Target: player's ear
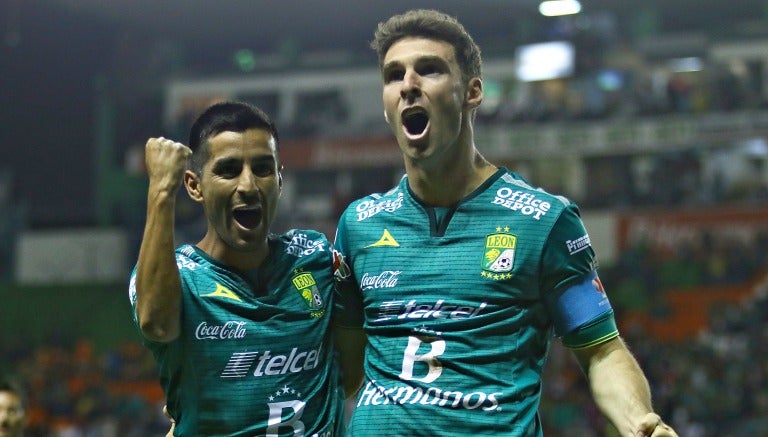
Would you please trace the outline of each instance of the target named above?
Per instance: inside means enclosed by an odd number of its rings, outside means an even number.
[[[386,109],[384,112],[384,116],[385,120],[387,123],[388,124],[390,123],[387,112],[386,113]]]
[[[482,79],[478,77],[472,77],[467,83],[467,87],[465,95],[465,106],[469,109],[474,109],[479,106],[483,99],[483,90]]]
[[[200,179],[198,175],[191,170],[186,170],[184,174],[184,185],[186,190],[188,194],[191,199],[197,202],[202,202],[203,198],[202,191],[200,184]]]
[[[283,181],[282,170],[283,172],[283,167],[281,164],[278,169],[278,187],[280,196],[282,193]]]

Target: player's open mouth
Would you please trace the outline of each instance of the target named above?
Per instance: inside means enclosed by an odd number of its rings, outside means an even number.
[[[255,228],[260,224],[262,216],[262,208],[255,206],[247,207],[238,208],[233,211],[233,218],[240,226],[246,229],[251,229]]]
[[[404,129],[409,136],[416,137],[421,136],[426,130],[429,124],[429,116],[423,108],[412,108],[404,111],[401,115]]]

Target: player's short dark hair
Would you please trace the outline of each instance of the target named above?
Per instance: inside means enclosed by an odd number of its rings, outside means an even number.
[[[208,140],[224,131],[241,132],[255,128],[266,130],[271,134],[277,147],[279,140],[279,136],[276,126],[265,112],[256,106],[245,102],[227,101],[213,104],[197,117],[190,130],[188,145],[193,152],[190,162],[190,168],[197,173],[201,173],[203,167],[209,156]]]
[[[437,10],[417,9],[398,15],[392,16],[387,20],[378,24],[371,46],[378,56],[380,67],[382,67],[387,52],[394,43],[406,37],[421,37],[439,40],[446,42],[453,46],[457,61],[461,69],[464,80],[474,77],[482,77],[482,67],[481,50],[461,23],[455,18]]]

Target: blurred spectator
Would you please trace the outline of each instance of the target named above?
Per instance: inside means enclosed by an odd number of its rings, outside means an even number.
[[[22,437],[26,421],[26,404],[22,390],[19,386],[12,382],[8,381],[0,381],[0,436],[7,437]]]
[[[66,341],[61,344],[43,344],[16,355],[15,368],[18,372],[18,378],[28,386],[29,400],[27,412],[28,429],[25,435],[29,437],[124,437],[155,435],[162,435],[167,430],[168,422],[162,415],[163,396],[156,381],[156,370],[151,356],[140,345],[128,342],[100,356],[95,353],[90,342],[81,338],[70,345]],[[6,356],[5,350],[0,349],[0,355]]]

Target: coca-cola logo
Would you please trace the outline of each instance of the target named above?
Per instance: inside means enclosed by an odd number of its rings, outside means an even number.
[[[210,325],[204,321],[198,325],[195,331],[195,337],[200,340],[207,339],[219,340],[232,339],[241,339],[245,337],[247,332],[245,326],[246,322],[242,321],[229,321],[221,325]]]
[[[361,289],[364,290],[375,289],[392,288],[396,286],[398,281],[398,277],[402,271],[396,271],[388,270],[375,275],[364,273],[361,282]]]

